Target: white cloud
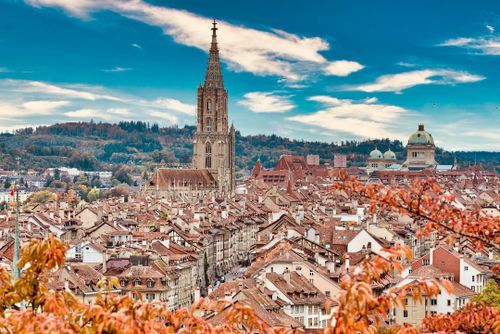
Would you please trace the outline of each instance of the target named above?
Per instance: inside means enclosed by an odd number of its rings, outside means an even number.
[[[116,73],[130,71],[133,69],[131,68],[125,68],[117,66],[109,69],[105,69],[101,70],[104,72],[111,73]]]
[[[71,99],[79,99],[95,101],[96,100],[103,100],[120,101],[120,98],[100,92],[102,88],[94,86],[82,85],[59,85],[38,81],[4,79],[0,81],[0,91],[4,90],[11,93],[15,92],[20,93],[55,96]]]
[[[335,135],[339,132],[351,134],[359,138],[394,138],[403,139],[404,135],[400,134],[398,124],[404,116],[408,114],[407,110],[398,106],[370,103],[349,100],[339,99],[327,96],[313,96],[308,99],[324,104],[327,108],[310,114],[292,116],[287,118],[290,120],[336,132],[331,135]]]
[[[142,46],[136,43],[132,43],[131,46],[138,49],[142,49]]]
[[[180,101],[176,99],[170,98],[162,98],[155,100],[154,103],[157,107],[175,111],[189,115],[195,115],[195,105],[187,104]]]
[[[485,26],[487,30],[491,33],[494,33],[495,32],[495,28],[491,25],[487,24]]]
[[[464,38],[462,37],[450,39],[438,45],[438,46],[455,47],[459,47],[474,51],[475,54],[492,55],[496,56],[500,55],[500,35],[494,35],[494,30],[492,26],[488,26],[493,29],[490,31],[491,35],[481,37],[473,38]]]
[[[102,112],[101,110],[89,109],[81,109],[72,111],[68,112],[65,112],[64,115],[71,118],[76,118],[80,119],[87,120],[95,118],[107,119],[111,118],[107,114]]]
[[[22,107],[28,111],[30,111],[36,113],[49,113],[54,111],[55,110],[68,105],[71,103],[68,101],[52,101],[41,100],[37,101],[33,101],[23,102]]]
[[[85,120],[93,119],[100,119],[110,122],[116,122],[122,120],[148,120],[152,117],[182,124],[190,123],[196,106],[188,104],[176,99],[164,97],[159,97],[155,99],[146,99],[97,86],[78,84],[57,84],[35,81],[4,79],[0,79],[0,123],[6,127],[16,124],[22,119],[27,122],[33,122],[37,121],[44,124],[60,121],[62,117]],[[175,112],[183,116],[176,117]]]
[[[370,97],[372,98],[368,98],[364,100],[364,102],[370,104],[378,102],[378,99],[375,97]]]
[[[149,115],[155,118],[164,120],[172,124],[174,124],[178,122],[178,118],[174,115],[161,111],[151,111],[150,110]]]
[[[221,56],[233,70],[250,72],[259,75],[274,75],[286,78],[291,81],[297,81],[305,78],[312,68],[318,69],[329,64],[320,52],[330,49],[328,42],[318,37],[305,37],[275,29],[268,31],[259,30],[220,21],[218,26],[220,30],[219,41]],[[92,11],[109,10],[124,16],[162,29],[165,34],[171,36],[178,43],[207,51],[210,44],[211,35],[209,29],[211,25],[211,19],[183,10],[179,10],[150,4],[142,0],[125,0],[119,1],[109,0],[24,0],[30,4],[37,7],[43,6],[58,7],[78,17],[86,18]],[[344,69],[337,73],[347,73]]]
[[[417,66],[413,63],[406,62],[402,61],[398,62],[397,65],[404,67],[414,67]]]
[[[294,108],[295,106],[289,99],[290,96],[277,95],[271,92],[251,92],[244,95],[244,99],[239,101],[238,103],[257,113],[282,113],[290,110]]]
[[[129,115],[131,114],[129,109],[125,108],[110,108],[106,110],[106,112],[111,114],[118,115],[123,115],[121,116]]]
[[[10,71],[8,69],[4,67],[0,67],[0,73],[5,73]]]
[[[322,95],[318,95],[320,96],[313,96],[308,98],[308,100],[322,103],[323,104],[332,106],[336,106],[344,104],[350,104],[352,100],[343,99],[339,99],[334,97]]]
[[[404,90],[418,85],[439,84],[445,84],[450,85],[460,83],[467,83],[480,81],[485,79],[485,77],[468,73],[467,72],[441,69],[425,69],[423,70],[417,70],[406,72],[381,76],[377,78],[375,82],[356,86],[347,87],[346,90],[355,90],[367,92],[400,92]]]
[[[4,101],[0,102],[0,119],[6,120],[24,118],[31,116],[52,115],[56,114],[59,108],[69,105],[71,103],[68,101],[56,101],[36,100],[24,102],[12,101]]]
[[[486,139],[495,141],[500,144],[500,134],[498,131],[492,130],[486,130],[482,129],[484,130],[473,131],[475,130],[465,131],[461,132],[461,134],[466,136],[473,137],[480,137]]]
[[[334,61],[329,63],[325,68],[325,73],[329,75],[339,76],[344,77],[354,72],[356,72],[364,68],[364,66],[359,63],[354,61],[341,60],[339,61]]]

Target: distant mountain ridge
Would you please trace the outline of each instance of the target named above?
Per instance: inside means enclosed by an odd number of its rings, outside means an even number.
[[[194,126],[160,128],[157,124],[151,124],[144,122],[121,122],[117,124],[90,122],[63,123],[18,130],[14,133],[0,133],[0,169],[16,169],[16,157],[20,157],[20,166],[25,169],[31,168],[40,170],[45,168],[67,166],[88,170],[111,169],[118,164],[143,165],[160,165],[170,163],[190,163],[192,153],[192,137],[195,130]],[[294,140],[274,135],[253,135],[243,136],[237,131],[236,136],[236,162],[238,171],[249,171],[259,158],[264,167],[272,167],[282,154],[297,155],[318,154],[324,162],[333,159],[334,154],[348,154],[348,165],[363,166],[370,151],[376,147],[383,152],[389,148],[396,153],[398,161],[403,161],[407,155],[404,145],[401,141],[392,141],[388,139],[357,141],[345,141],[338,143],[332,143]],[[436,159],[441,164],[453,164],[456,159],[461,166],[480,164],[485,168],[498,170],[500,165],[500,152],[450,152],[436,148]]]

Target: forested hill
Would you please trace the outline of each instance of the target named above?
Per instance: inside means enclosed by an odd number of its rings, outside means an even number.
[[[141,165],[149,165],[165,163],[187,163],[191,161],[192,147],[192,137],[195,130],[194,126],[160,128],[157,124],[150,125],[144,122],[122,122],[115,124],[88,122],[72,122],[19,130],[14,133],[0,133],[0,169],[14,169],[16,165],[16,158],[20,157],[20,164],[24,168],[42,169],[50,167],[70,166],[85,170],[111,169],[118,164]],[[364,141],[346,141],[339,143],[314,142],[289,139],[273,135],[269,136],[262,135],[243,136],[236,131],[236,160],[238,171],[250,170],[259,157],[265,167],[270,167],[284,154],[300,155],[317,154],[325,161],[332,159],[334,154],[339,153],[349,154],[349,165],[363,165],[370,151],[375,147],[384,152],[389,146],[396,154],[399,160],[404,160],[406,153],[402,142],[385,139]],[[442,164],[452,164],[456,156],[459,163],[465,165],[480,163],[486,168],[497,168],[500,164],[500,152],[447,152],[437,148],[437,161]]]

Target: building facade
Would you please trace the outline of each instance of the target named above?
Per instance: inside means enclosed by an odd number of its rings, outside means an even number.
[[[384,153],[382,155],[382,152],[376,148],[371,151],[367,160],[367,167],[371,169],[385,169],[390,167],[397,162],[396,156],[394,152],[389,149]]]
[[[418,170],[430,168],[434,168],[438,165],[435,159],[435,146],[432,134],[426,131],[423,124],[419,124],[418,129],[409,137],[407,147],[407,158],[402,167],[406,167],[410,170]]]

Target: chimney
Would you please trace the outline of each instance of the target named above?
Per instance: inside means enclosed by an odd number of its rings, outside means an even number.
[[[431,247],[429,253],[429,264],[432,265],[433,265],[433,255],[435,248],[433,247]]]
[[[334,272],[335,270],[335,263],[333,259],[329,259],[325,264],[328,271],[329,272]]]
[[[105,252],[103,253],[102,268],[102,274],[106,273],[107,269],[107,253]]]
[[[288,268],[289,267],[286,267],[283,273],[283,276],[285,280],[288,283],[286,284],[290,284],[290,272]]]
[[[264,293],[265,291],[265,289],[264,282],[259,280],[257,282],[257,288],[258,288],[260,292]]]
[[[101,222],[103,217],[103,209],[102,207],[98,207],[97,212],[97,222]]]
[[[350,262],[350,258],[349,254],[346,254],[345,259],[345,267],[347,272],[349,272]]]
[[[64,282],[64,287],[65,291],[66,291],[70,292],[69,283],[68,279],[67,281],[66,279]]]

